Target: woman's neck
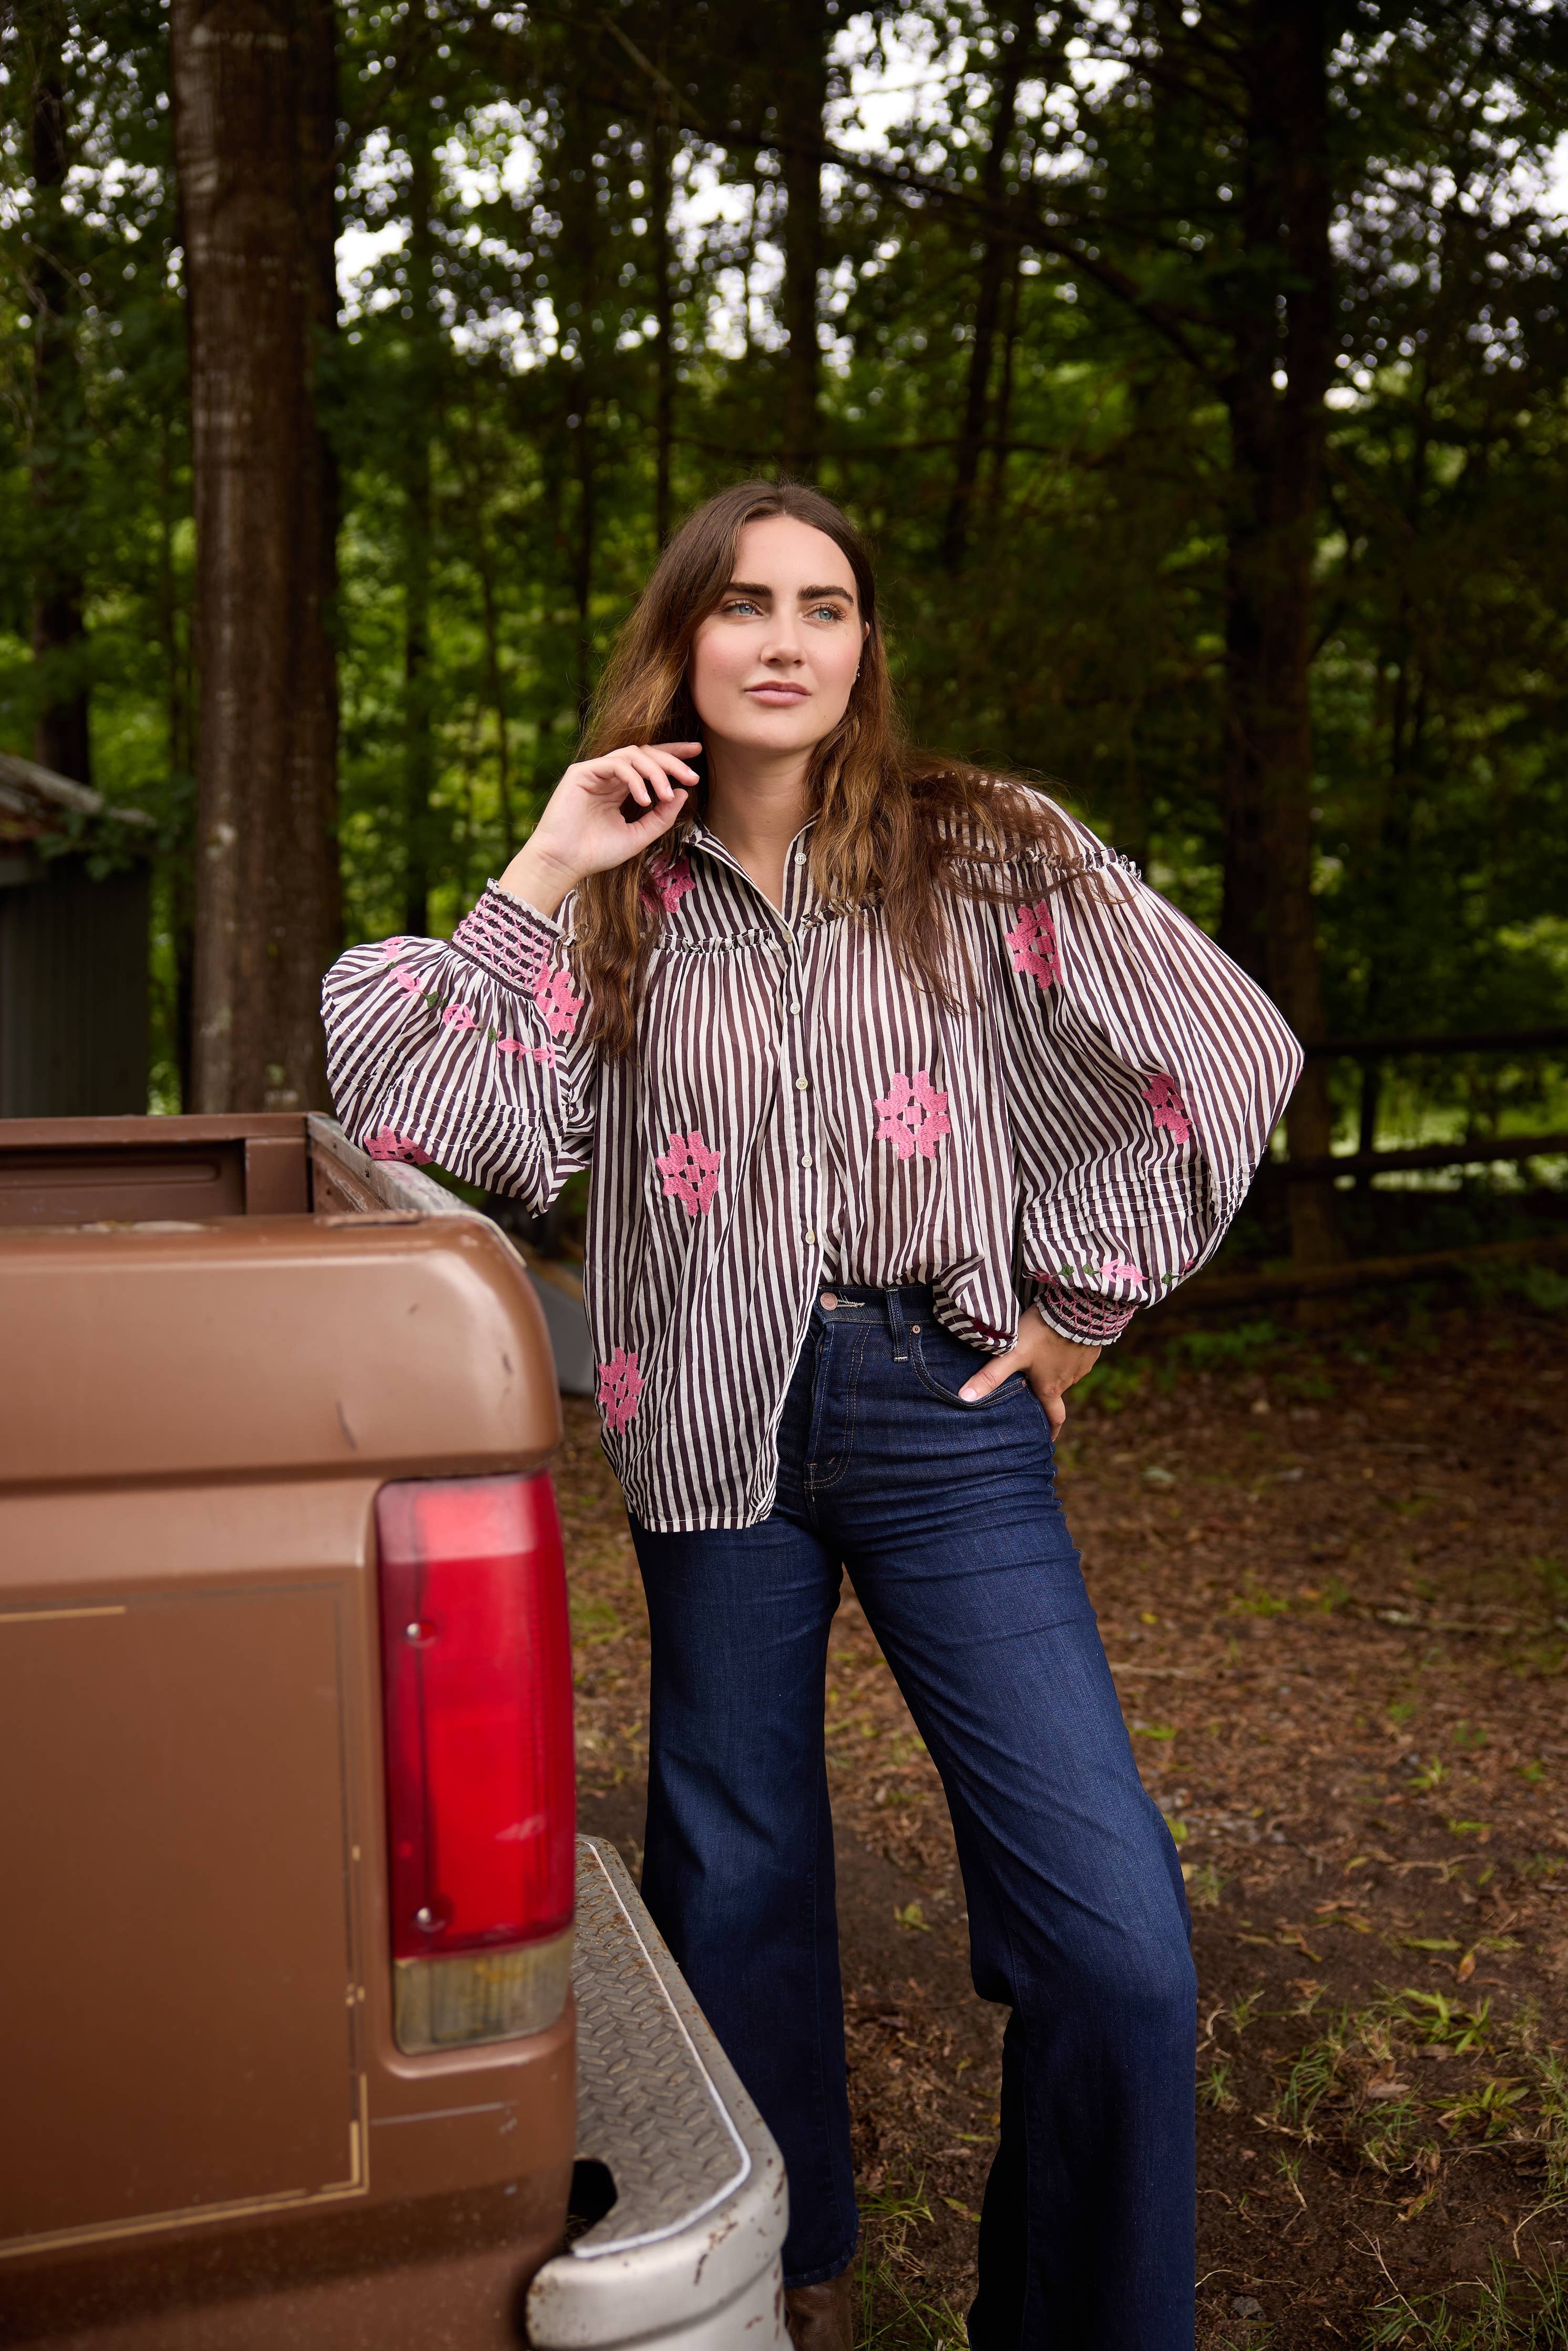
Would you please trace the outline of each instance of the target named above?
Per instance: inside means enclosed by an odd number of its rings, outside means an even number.
[[[761,762],[710,744],[707,752],[708,779],[706,824],[776,908],[782,905],[786,858],[789,846],[807,818],[810,753],[794,753],[776,763]]]

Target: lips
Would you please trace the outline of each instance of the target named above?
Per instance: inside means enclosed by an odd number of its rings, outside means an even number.
[[[785,706],[808,699],[808,689],[790,685],[768,684],[745,689],[751,697],[771,706]]]

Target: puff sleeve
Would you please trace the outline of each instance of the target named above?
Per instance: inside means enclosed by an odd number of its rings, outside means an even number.
[[[322,987],[329,1088],[346,1134],[374,1157],[434,1164],[469,1182],[520,1197],[533,1213],[543,1212],[569,1176],[588,1165],[592,1146],[598,1058],[582,1036],[584,1002],[574,991],[564,928],[492,884],[448,942],[399,937],[350,950],[330,969]]]
[[[1018,1289],[1058,1332],[1092,1345],[1115,1339],[1139,1306],[1157,1301],[1211,1258],[1247,1191],[1301,1067],[1301,1047],[1268,998],[1202,931],[1140,879],[1135,869],[1083,834],[1092,870],[1053,889],[1037,869],[1038,896],[1024,869],[1021,903],[998,911],[1004,992],[1003,1056],[1019,1191]]]

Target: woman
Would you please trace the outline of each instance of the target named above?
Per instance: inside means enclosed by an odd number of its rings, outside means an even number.
[[[1162,1815],[1142,1790],[1051,1474],[1064,1395],[1133,1314],[1209,1257],[1240,1201],[1300,1065],[1294,1040],[1247,977],[1092,836],[1036,794],[899,741],[868,556],[844,516],[813,489],[749,483],[695,513],[664,553],[612,660],[582,759],[567,770],[528,841],[446,944],[401,939],[346,955],[326,984],[333,1091],[348,1132],[378,1155],[429,1160],[542,1210],[571,1172],[592,1169],[586,1285],[606,1449],[626,1492],[653,1635],[645,1899],[787,2158],[791,2215],[784,2270],[796,2344],[847,2351],[855,2231],[823,1729],[827,1637],[844,1565],[945,1782],[965,1880],[977,1991],[1007,2005],[999,2146],[986,2190],[970,2338],[977,2350],[1179,2351],[1194,2331],[1194,1983],[1180,1870]]]

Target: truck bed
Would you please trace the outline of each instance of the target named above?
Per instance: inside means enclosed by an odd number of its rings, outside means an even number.
[[[501,1232],[415,1168],[371,1161],[318,1116],[0,1122],[0,1770],[13,1793],[0,1843],[14,1904],[0,1960],[12,2049],[0,2162],[0,2343],[88,2351],[502,2351],[502,2346],[779,2346],[785,2194],[778,2154],[706,2028],[614,1855],[579,1841],[579,1936],[539,1946],[538,2028],[468,2046],[401,2048],[392,1997],[376,1504],[390,1482],[538,1479],[560,1438],[558,1374],[538,1290]],[[600,2207],[563,2252],[573,2164]]]

